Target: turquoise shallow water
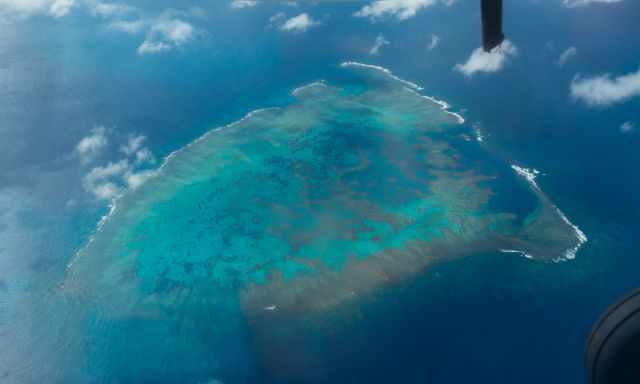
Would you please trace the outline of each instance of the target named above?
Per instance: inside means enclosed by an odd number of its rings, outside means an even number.
[[[566,251],[580,245],[574,228],[540,189],[486,153],[470,149],[472,130],[461,125],[460,117],[443,109],[443,103],[420,96],[415,85],[402,81],[380,68],[349,64],[340,69],[351,76],[345,84],[319,81],[292,91],[295,99],[289,106],[254,111],[240,121],[209,132],[179,151],[173,152],[145,184],[119,198],[88,243],[72,258],[61,292],[68,300],[81,302],[76,321],[86,327],[85,369],[92,376],[110,379],[145,381],[158,377],[233,377],[239,371],[252,372],[253,355],[272,376],[295,381],[327,356],[319,354],[312,339],[325,340],[329,318],[331,332],[340,332],[354,320],[361,301],[382,289],[411,279],[438,262],[507,249],[546,261],[566,258]],[[526,211],[495,203],[507,191],[512,199],[535,202]],[[145,363],[131,365],[127,356],[145,354]],[[297,357],[278,358],[289,348],[295,348]],[[162,361],[180,362],[166,367]],[[197,357],[207,355],[206,363]]]
[[[628,1],[565,9],[560,2],[505,2],[505,31],[519,52],[498,72],[466,77],[451,69],[480,45],[477,1],[426,8],[409,20],[384,19],[374,23],[352,16],[362,4],[325,2],[288,7],[267,1],[252,9],[231,10],[226,1],[191,1],[205,10],[206,20],[190,16],[185,4],[128,0],[149,21],[171,6],[203,33],[180,49],[156,57],[135,54],[145,36],[117,34],[107,26],[111,20],[91,17],[82,4],[63,19],[42,15],[0,25],[0,303],[0,382],[17,383],[168,382],[281,383],[286,376],[293,382],[565,383],[583,383],[582,353],[590,325],[612,300],[638,285],[637,235],[640,213],[638,132],[621,133],[620,124],[638,121],[638,97],[606,108],[592,108],[571,98],[569,89],[574,76],[621,75],[637,71],[640,52],[636,30],[640,3]],[[166,258],[157,269],[149,246],[144,264],[97,256],[84,281],[68,278],[65,267],[87,243],[106,207],[83,190],[82,179],[91,168],[122,158],[119,149],[129,134],[143,134],[158,159],[189,143],[211,128],[237,120],[255,108],[277,106],[284,110],[299,100],[289,94],[294,87],[319,79],[350,94],[379,89],[375,71],[364,77],[335,65],[345,59],[376,63],[426,87],[425,91],[451,102],[469,122],[447,127],[448,137],[432,137],[453,146],[461,168],[497,178],[475,183],[492,191],[484,211],[513,213],[512,231],[526,227],[544,195],[590,236],[571,263],[549,263],[526,259],[519,254],[487,252],[432,265],[414,278],[396,278],[387,284],[379,271],[405,265],[410,272],[425,261],[419,257],[400,263],[391,253],[384,269],[374,255],[334,258],[334,268],[287,259],[277,267],[249,268],[239,259],[224,259],[232,268],[219,274],[227,289],[200,278],[203,254],[186,255],[189,246],[176,241],[173,234],[193,240],[187,221],[159,228],[154,240],[177,248],[177,264]],[[100,124],[110,130],[110,145],[103,157],[84,167],[72,154],[79,140]],[[285,34],[264,24],[277,12],[306,12],[323,23],[302,34]],[[383,188],[371,191],[369,198],[394,197],[391,209],[408,216],[416,196]],[[538,194],[509,167],[510,162],[543,171],[536,180],[544,194]],[[331,301],[309,289],[318,283],[318,291],[344,300],[332,310],[309,311]],[[304,312],[285,312],[287,295],[311,298],[297,301]],[[369,55],[372,44],[381,33],[389,41],[376,56]],[[558,56],[571,45],[579,53],[559,68]],[[374,174],[398,173],[397,163],[370,171]],[[250,248],[251,244],[220,242],[225,250]],[[281,285],[270,277],[273,271],[290,271]],[[425,49],[433,33],[441,38],[435,50]],[[123,231],[129,238],[142,236],[132,225]],[[478,127],[486,140],[478,145],[472,128]],[[172,194],[172,199],[183,198],[186,209],[192,207],[186,194]],[[242,289],[245,281],[255,281],[260,290]],[[351,138],[377,148],[355,131]],[[192,218],[206,218],[210,214],[191,209]],[[548,252],[535,246],[525,248],[534,255]],[[203,192],[193,189],[193,200],[204,201]],[[135,274],[147,270],[144,286]],[[534,229],[515,238],[545,233]],[[119,255],[132,250],[113,244]],[[417,153],[404,143],[407,158]],[[190,223],[206,231],[206,222]],[[122,212],[133,210],[122,201]],[[373,285],[370,295],[360,288]],[[301,357],[287,365],[288,356]],[[531,237],[528,246],[542,242]]]

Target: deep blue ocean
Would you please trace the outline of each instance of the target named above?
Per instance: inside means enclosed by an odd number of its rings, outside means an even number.
[[[318,80],[345,77],[339,63],[350,60],[382,66],[425,88],[421,93],[445,100],[484,136],[483,148],[504,162],[541,170],[537,183],[589,238],[574,260],[560,263],[538,262],[503,252],[445,262],[415,278],[384,289],[372,300],[363,299],[359,321],[340,331],[327,370],[296,382],[367,383],[411,382],[446,383],[585,383],[583,357],[586,338],[597,317],[612,301],[640,284],[640,261],[637,254],[640,225],[640,131],[621,132],[620,126],[628,121],[640,126],[640,97],[604,107],[593,107],[571,98],[570,85],[576,75],[629,74],[640,66],[639,3],[629,0],[613,4],[566,8],[558,1],[505,1],[504,31],[519,50],[500,71],[466,77],[452,69],[481,44],[479,1],[459,1],[451,6],[435,5],[402,22],[392,17],[373,22],[352,16],[366,2],[284,5],[268,2],[242,9],[231,9],[227,1],[194,1],[187,3],[145,0],[130,4],[150,18],[172,8],[198,29],[191,42],[154,56],[135,53],[145,34],[118,33],[80,4],[60,19],[43,14],[0,17],[0,352],[0,383],[97,382],[94,378],[75,374],[82,361],[58,363],[49,359],[51,351],[66,351],[36,318],[51,315],[38,304],[63,282],[67,264],[93,233],[100,218],[108,212],[108,204],[88,194],[82,183],[88,169],[73,154],[79,141],[97,127],[105,127],[111,144],[98,156],[101,163],[116,162],[129,135],[145,135],[145,144],[159,161],[211,129],[236,121],[254,109],[288,105],[294,88]],[[244,351],[247,370],[210,378],[226,383],[278,382],[252,353]],[[303,33],[284,33],[268,20],[280,11],[290,17],[305,12],[321,23]],[[557,63],[559,55],[573,45],[579,53],[561,67]],[[376,55],[370,55],[371,46],[381,33],[389,43]],[[203,383],[202,372],[179,379],[184,383]],[[144,365],[144,355],[132,355],[128,363]],[[251,332],[241,329],[242,342],[251,345]],[[441,37],[436,48],[428,49],[431,34]],[[174,381],[160,376],[154,382]],[[503,204],[526,204],[515,200]]]

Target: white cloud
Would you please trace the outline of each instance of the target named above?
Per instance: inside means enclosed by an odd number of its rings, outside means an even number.
[[[432,34],[429,41],[428,46],[427,45],[428,50],[432,50],[436,48],[439,45],[440,39],[441,38],[437,35],[436,34]]]
[[[140,33],[146,28],[147,24],[146,20],[133,20],[132,21],[122,20],[115,21],[110,23],[108,27],[111,29],[122,32],[134,35]]]
[[[624,1],[622,0],[563,0],[563,5],[568,8],[571,8],[585,6],[592,4],[601,3],[616,3]]]
[[[128,13],[137,12],[136,8],[116,3],[94,3],[92,11],[95,16],[101,15],[106,18],[114,18],[107,25],[109,29],[133,35],[144,34],[146,39],[138,46],[137,51],[139,55],[159,53],[176,49],[193,40],[198,31],[188,20],[195,18],[201,19],[206,17],[205,11],[197,7],[193,7],[185,11],[169,9],[154,18],[130,18]],[[117,16],[127,16],[122,18]]]
[[[593,77],[582,78],[580,75],[576,75],[571,84],[570,89],[572,97],[576,100],[580,100],[591,106],[607,106],[616,103],[623,102],[633,97],[640,96],[640,70],[629,74],[613,77],[609,74],[605,74]]]
[[[121,160],[92,168],[83,178],[83,186],[85,190],[96,198],[102,200],[111,200],[120,196],[128,189],[136,189],[152,176],[156,174],[158,170],[148,169],[149,165],[155,164],[156,160],[152,151],[143,145],[147,137],[141,135],[129,135],[127,141],[120,146],[119,150],[124,156]],[[93,148],[97,146],[92,143],[101,142],[100,147],[106,146],[106,139],[102,142],[94,139],[100,135],[104,136],[104,129],[96,129],[94,135],[85,138],[77,148]]]
[[[155,20],[151,22],[147,32],[145,41],[138,47],[138,51],[139,55],[158,53],[174,49],[186,43],[192,39],[195,33],[195,28],[190,24],[182,20],[175,18],[169,13],[166,13]]]
[[[143,146],[144,142],[146,141],[146,137],[143,135],[130,135],[128,139],[126,144],[120,146],[120,151],[125,155],[133,159],[136,165],[139,165],[147,163],[153,164],[156,160],[154,155],[148,148]]]
[[[107,182],[102,184],[92,186],[88,191],[92,193],[95,197],[101,200],[112,200],[122,194],[122,188],[111,182]]]
[[[146,139],[145,135],[130,135],[126,144],[120,147],[120,151],[129,156],[135,154],[139,150]]]
[[[0,10],[7,12],[13,12],[27,15],[34,13],[46,12],[50,5],[51,1],[35,0],[28,0],[24,1],[20,0],[0,0]]]
[[[69,12],[74,5],[74,0],[56,0],[49,6],[49,12],[52,16],[56,17],[60,17],[64,16],[69,13]]]
[[[161,41],[157,41],[145,40],[138,48],[137,52],[141,55],[150,54],[160,53],[166,51],[172,50],[172,46],[168,43]]]
[[[253,0],[233,0],[230,5],[232,7],[230,8],[239,9],[253,7],[257,5],[259,1]]]
[[[85,181],[87,185],[93,185],[104,180],[119,176],[123,174],[129,170],[129,163],[127,159],[123,159],[115,163],[111,162],[104,166],[98,166],[92,169],[85,177]]]
[[[558,60],[557,64],[559,67],[563,67],[570,59],[577,55],[578,51],[576,47],[572,46],[565,50],[560,56]]]
[[[0,13],[3,11],[13,13],[24,16],[29,16],[35,14],[48,14],[54,17],[61,17],[67,15],[75,4],[75,0],[0,0]]]
[[[505,40],[502,44],[496,47],[489,52],[485,52],[481,47],[474,50],[468,59],[464,64],[457,64],[453,69],[469,77],[473,76],[476,72],[484,72],[488,73],[500,71],[504,66],[508,58],[516,56],[518,52],[516,46],[512,44],[509,40]]]
[[[131,171],[127,172],[124,177],[124,180],[128,188],[134,190],[138,188],[146,182],[150,178],[158,173],[154,170],[145,170],[136,173]]]
[[[266,27],[273,28],[278,28],[284,23],[282,22],[286,19],[286,15],[284,12],[280,12],[276,14],[275,14],[269,18],[269,23]]]
[[[76,152],[79,156],[82,163],[85,164],[93,160],[108,143],[108,140],[106,136],[106,129],[103,127],[96,127],[91,130],[91,134],[81,139],[76,146]]]
[[[156,162],[155,157],[151,151],[147,148],[146,147],[139,150],[135,153],[135,160],[138,165],[146,163],[154,164]]]
[[[105,18],[110,17],[119,16],[130,13],[136,11],[136,8],[128,5],[119,3],[97,2],[88,3],[89,10],[93,16],[98,17],[103,17]]]
[[[372,47],[369,51],[370,55],[378,55],[381,48],[386,45],[388,45],[391,43],[382,35],[378,35]]]
[[[303,32],[312,27],[319,25],[320,23],[314,20],[306,13],[303,13],[299,15],[291,18],[286,21],[280,28],[283,31],[299,33],[299,32]]]
[[[99,166],[94,168],[84,177],[83,184],[86,191],[92,194],[99,199],[109,200],[114,198],[121,194],[122,190],[116,183],[115,179],[125,174],[129,169],[129,165],[128,161],[123,159],[116,163],[110,163],[105,166]]]
[[[625,122],[621,125],[620,130],[623,133],[628,133],[634,130],[635,128],[635,124],[632,122],[629,121]]]
[[[141,165],[139,161],[132,163],[125,158],[115,163],[111,162],[105,166],[94,167],[83,179],[83,185],[86,191],[90,193],[95,197],[102,200],[111,200],[120,196],[128,189],[134,190],[138,188],[150,178],[157,174],[157,170],[147,169],[138,169],[137,166]],[[139,154],[145,153],[153,159],[153,154],[146,148],[136,152],[136,158],[139,159]]]
[[[405,20],[414,16],[421,9],[426,8],[441,3],[447,6],[451,6],[456,0],[376,0],[365,6],[353,15],[359,17],[365,17],[374,20],[387,16],[394,16],[399,20]]]

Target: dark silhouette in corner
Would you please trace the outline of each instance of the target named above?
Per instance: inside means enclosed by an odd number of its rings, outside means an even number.
[[[502,0],[481,0],[482,22],[483,47],[486,52],[489,52],[499,45],[504,41],[505,37],[502,30]]]
[[[585,365],[588,384],[640,384],[640,288],[620,300],[609,308],[596,323],[588,339],[585,357]],[[502,0],[481,0],[483,50],[489,52],[501,45],[505,38],[502,28]]]
[[[614,304],[606,311],[595,325],[587,343],[587,349],[585,359],[588,380],[589,384],[633,384],[640,383],[640,290],[636,290]]]

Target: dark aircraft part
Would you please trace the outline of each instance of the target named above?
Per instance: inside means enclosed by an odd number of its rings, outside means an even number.
[[[502,29],[502,0],[481,0],[482,20],[483,44],[484,51],[488,52],[500,45],[505,39]]]
[[[594,327],[587,343],[586,361],[587,376],[590,384],[631,384],[640,383],[640,290],[637,290],[610,307],[607,311],[599,320]]]

